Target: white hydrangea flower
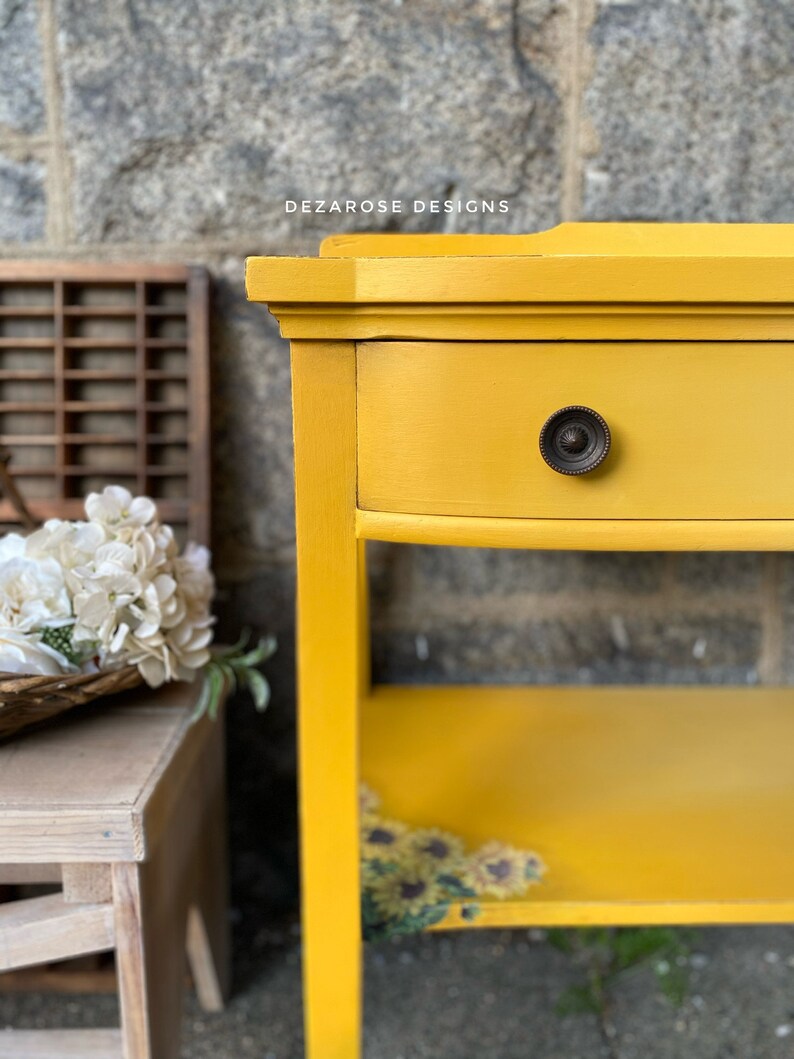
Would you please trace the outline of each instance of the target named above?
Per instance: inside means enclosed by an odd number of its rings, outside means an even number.
[[[35,631],[48,625],[71,624],[71,641],[83,656],[83,670],[110,669],[129,664],[137,665],[146,682],[153,686],[175,679],[189,680],[209,660],[214,620],[209,610],[215,589],[208,549],[190,544],[180,556],[171,527],[158,523],[156,505],[147,497],[134,497],[128,490],[113,485],[86,498],[86,523],[52,519],[27,539],[11,534],[0,541],[0,623],[31,634],[31,658],[38,651],[44,660],[30,665],[55,664],[52,649],[35,641]]]
[[[0,541],[0,563],[4,563],[10,560],[24,555],[26,539],[20,535],[15,533],[8,533]]]
[[[185,598],[189,611],[194,612],[207,610],[215,590],[214,578],[210,568],[211,554],[208,548],[189,541],[183,553],[174,559],[174,569],[181,591]]]
[[[211,575],[201,578],[201,593],[196,592],[197,585],[191,585],[187,595],[178,570],[174,569],[174,578],[162,575],[157,579],[161,592],[169,591],[161,601],[163,617],[160,625],[142,623],[127,633],[125,644],[130,653],[130,661],[137,665],[147,683],[154,687],[171,680],[193,680],[196,674],[210,659],[209,646],[212,640],[214,620],[209,611],[213,584]]]
[[[204,617],[197,617],[186,619],[167,633],[166,642],[174,658],[179,680],[193,680],[196,671],[202,668],[210,659],[209,645],[212,641],[214,619],[208,614]]]
[[[130,655],[130,662],[136,665],[143,678],[150,687],[157,688],[167,681],[174,679],[174,673],[168,650],[160,636],[158,643],[153,642],[145,647],[138,645],[139,649]]]
[[[113,530],[123,527],[145,526],[154,520],[157,514],[156,505],[149,497],[135,497],[125,488],[118,486],[108,486],[101,493],[92,493],[86,498],[85,509],[90,521],[99,523]]]
[[[15,673],[22,675],[49,675],[53,676],[76,671],[76,667],[72,666],[59,652],[40,642],[36,635],[16,629],[0,628],[0,672]]]
[[[208,615],[198,622],[184,621],[165,634],[158,632],[146,638],[134,633],[129,634],[126,641],[131,651],[129,661],[137,665],[146,682],[154,688],[167,681],[175,680],[192,681],[198,672],[210,659],[209,645],[212,640],[214,618]]]
[[[60,625],[69,621],[72,611],[61,565],[52,557],[32,558],[27,557],[25,539],[16,534],[9,534],[0,541],[0,626],[27,631],[40,629],[48,625]]]
[[[104,650],[112,651],[111,642],[116,639],[118,627],[124,623],[125,613],[142,594],[140,582],[128,571],[107,572],[85,581],[83,589],[74,596],[74,606],[76,622],[73,634],[75,641],[96,641]]]
[[[66,571],[68,584],[68,572],[75,567],[90,562],[99,546],[108,538],[105,529],[97,523],[85,522],[74,522],[58,519],[50,519],[38,530],[25,539],[25,552],[29,557],[36,558],[49,556],[57,560]]]

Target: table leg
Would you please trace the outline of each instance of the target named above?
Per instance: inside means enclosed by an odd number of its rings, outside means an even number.
[[[351,343],[292,342],[295,435],[298,585],[299,763],[300,778],[305,1021],[308,1059],[357,1059],[360,1053],[361,1011],[361,959],[358,804],[358,703],[366,665],[363,659],[365,624],[363,549],[356,540],[355,346]]]

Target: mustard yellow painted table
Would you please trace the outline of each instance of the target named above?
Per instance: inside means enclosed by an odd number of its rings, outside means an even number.
[[[542,881],[520,897],[481,900],[473,919],[470,900],[450,901],[437,927],[668,923],[750,923],[794,921],[794,688],[374,687],[368,681],[366,540],[464,546],[624,550],[794,550],[794,481],[786,439],[794,393],[794,226],[574,225],[529,236],[340,236],[326,240],[317,259],[252,258],[247,273],[249,299],[268,303],[292,345],[298,540],[299,721],[307,1037],[310,1059],[354,1059],[359,1054],[360,976],[359,777],[380,794],[386,814],[414,827],[438,826],[474,846],[492,839],[537,851],[547,867]]]

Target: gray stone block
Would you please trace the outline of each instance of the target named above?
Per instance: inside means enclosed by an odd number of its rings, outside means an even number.
[[[560,0],[535,0],[525,9],[507,0],[468,0],[463,4],[375,4],[357,0],[321,5],[305,0],[243,0],[232,8],[216,0],[204,0],[199,9],[141,0],[133,7],[62,0],[58,6],[60,57],[65,97],[64,120],[72,158],[74,219],[80,240],[170,240],[243,237],[260,253],[304,239],[307,245],[329,231],[397,227],[412,230],[518,230],[547,227],[558,220],[563,107],[552,80]],[[284,199],[480,199],[508,199],[509,214],[325,215],[285,215]]]
[[[213,443],[213,533],[218,574],[223,578],[238,579],[285,548],[292,550],[294,538],[293,474],[289,352],[288,344],[279,338],[276,323],[263,306],[246,302],[242,285],[243,262],[232,258],[219,269],[213,286],[212,387]]]
[[[781,553],[777,558],[778,564],[778,586],[783,606],[794,615],[794,552]]]
[[[657,553],[566,552],[410,546],[388,547],[388,560],[376,561],[373,568],[374,587],[379,597],[409,591],[416,595],[416,605],[422,607],[422,595],[443,593],[459,595],[463,604],[467,598],[489,594],[509,597],[524,593],[544,593],[605,591],[644,594],[658,589],[664,567],[664,556]]]
[[[233,883],[249,914],[259,916],[264,907],[278,913],[293,907],[297,885],[297,847],[296,794],[294,604],[295,575],[293,563],[260,563],[258,570],[237,582],[221,581],[216,608],[219,618],[217,641],[224,643],[236,642],[245,626],[251,629],[253,638],[269,634],[277,639],[277,653],[261,667],[271,686],[271,701],[264,715],[256,711],[249,695],[242,691],[227,705],[226,718],[231,843],[233,850]],[[263,834],[263,821],[267,821],[267,833]]]
[[[675,580],[686,590],[700,595],[707,592],[748,592],[748,608],[753,605],[753,595],[760,588],[762,575],[763,557],[757,553],[682,553],[674,557]]]
[[[509,621],[509,615],[501,622],[471,620],[424,623],[420,615],[412,628],[378,629],[374,637],[374,669],[377,680],[394,681],[528,683],[566,682],[571,683],[756,683],[761,637],[759,622],[743,616],[709,617],[690,613],[614,616],[583,614],[577,617]]]
[[[44,239],[46,220],[45,168],[42,163],[34,159],[19,160],[0,154],[0,240],[23,243]]]
[[[595,154],[584,166],[584,218],[590,220],[745,221],[780,222],[794,220],[794,201],[787,176],[794,165],[791,113],[794,100],[794,8],[777,0],[733,0],[716,6],[709,0],[617,3],[600,0],[590,38],[595,66],[584,101],[599,143]]]
[[[43,86],[41,45],[38,26],[38,5],[31,0],[0,0],[0,140],[8,133],[38,133],[43,131],[45,123],[45,107]]]
[[[779,579],[777,585],[782,616],[782,678],[786,683],[794,684],[794,553],[787,553],[779,555],[778,566]]]

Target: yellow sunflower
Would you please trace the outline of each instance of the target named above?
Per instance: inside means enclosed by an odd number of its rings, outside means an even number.
[[[377,861],[373,859],[365,859],[361,860],[361,884],[363,889],[369,889],[377,878],[381,878],[384,870],[378,870],[379,866]]]
[[[530,884],[539,882],[546,870],[545,864],[538,854],[531,852],[526,855],[525,870],[525,876]]]
[[[407,845],[413,862],[426,864],[440,873],[451,871],[460,866],[464,856],[464,842],[456,836],[437,828],[418,829],[411,833]]]
[[[385,861],[395,860],[404,851],[408,829],[406,825],[398,821],[385,820],[375,817],[370,817],[363,821],[361,832],[362,858],[367,859],[377,859]]]
[[[542,870],[542,865],[536,856],[496,841],[492,841],[483,846],[469,858],[466,875],[473,889],[480,894],[501,898],[523,895],[530,883],[536,881]]]
[[[371,890],[374,901],[380,912],[388,919],[401,919],[405,916],[418,916],[428,907],[438,904],[442,896],[437,882],[434,869],[418,864],[399,865],[397,870],[381,876],[373,881]]]

